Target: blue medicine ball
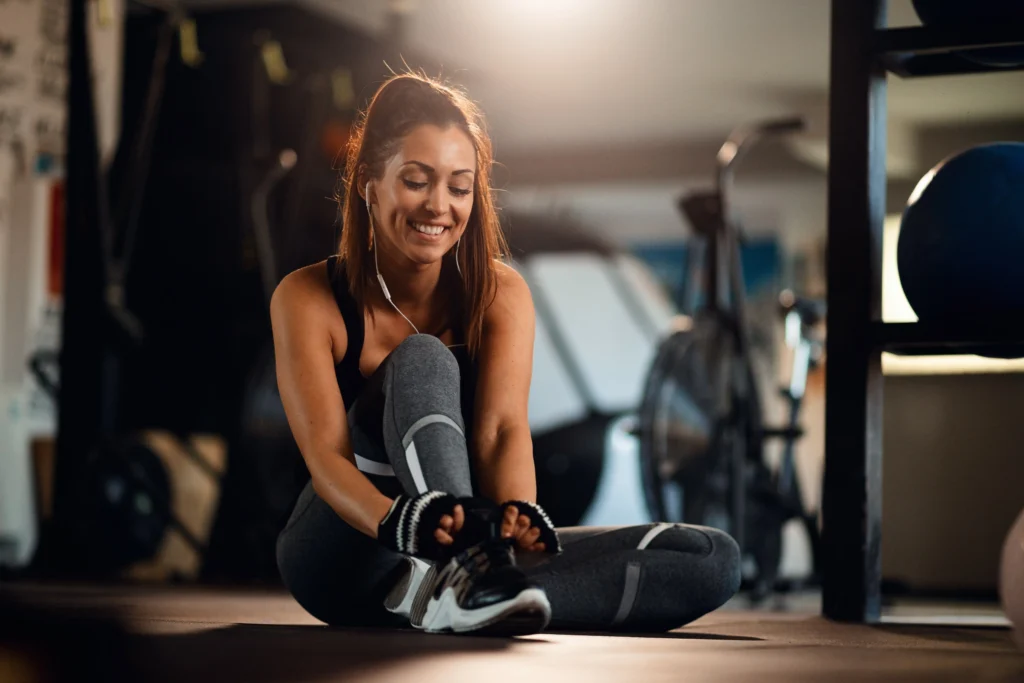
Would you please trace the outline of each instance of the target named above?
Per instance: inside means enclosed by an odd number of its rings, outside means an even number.
[[[1004,142],[975,147],[945,160],[929,172],[918,184],[903,214],[897,250],[898,268],[902,286],[909,302],[922,321],[1005,320],[1024,316],[1024,143]]]
[[[918,16],[924,26],[954,27],[976,25],[1003,25],[1009,23],[1024,24],[1024,0],[913,0],[913,5]],[[1024,46],[1013,47],[985,48],[961,51],[960,55],[977,63],[1001,67],[1010,67],[1024,64]]]

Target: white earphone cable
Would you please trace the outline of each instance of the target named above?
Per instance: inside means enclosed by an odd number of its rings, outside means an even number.
[[[379,270],[379,266],[377,260],[377,254],[376,243],[373,250],[374,254],[375,267],[378,280],[381,285],[385,297],[389,303],[410,325],[417,334],[419,334],[419,330],[412,322],[397,306],[393,301],[387,287]],[[372,225],[372,216],[371,219],[371,233],[374,233]],[[376,241],[374,235],[374,243]]]
[[[461,279],[463,277],[459,261],[459,249],[461,242],[461,236],[456,243],[455,254],[455,259],[456,267]]]
[[[369,182],[366,189],[366,203],[368,215],[369,225],[373,242],[373,246],[372,250],[374,255],[375,268],[378,281],[381,286],[383,294],[389,303],[411,326],[417,335],[420,333],[418,329],[412,322],[398,307],[393,301],[389,291],[379,269],[379,265],[377,255],[377,247],[371,207],[369,196]]]

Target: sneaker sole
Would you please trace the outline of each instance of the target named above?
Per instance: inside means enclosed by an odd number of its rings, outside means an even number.
[[[451,590],[445,590],[440,599],[429,604],[420,624],[412,624],[430,633],[470,633],[508,637],[533,634],[541,631],[550,623],[551,608],[545,592],[538,588],[532,588],[523,591],[511,600],[475,610],[463,610],[455,603],[454,594]]]

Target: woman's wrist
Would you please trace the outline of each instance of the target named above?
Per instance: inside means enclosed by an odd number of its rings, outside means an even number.
[[[381,494],[372,502],[368,528],[369,534],[373,539],[378,539],[379,526],[381,522],[387,515],[395,501]]]

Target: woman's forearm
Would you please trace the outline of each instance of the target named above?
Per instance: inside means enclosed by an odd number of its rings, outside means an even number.
[[[536,481],[531,434],[528,428],[517,428],[502,431],[477,439],[475,451],[475,461],[481,493],[498,504],[510,500],[523,500],[536,503]]]
[[[317,495],[322,499],[346,522],[363,533],[373,538],[377,537],[378,525],[387,513],[393,501],[381,493],[376,488],[356,467],[351,461],[337,453],[328,453],[309,459],[315,464],[311,467],[312,483]]]

